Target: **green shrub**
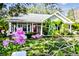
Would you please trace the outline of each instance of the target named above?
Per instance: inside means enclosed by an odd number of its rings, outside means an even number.
[[[32,35],[37,34],[34,32],[29,32],[27,33],[26,34],[27,38],[31,38]]]

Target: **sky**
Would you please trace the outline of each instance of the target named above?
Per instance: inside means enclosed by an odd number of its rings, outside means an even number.
[[[59,4],[61,8],[65,9],[66,10],[73,8],[79,8],[79,3],[64,3],[66,4],[62,3],[64,4]]]
[[[79,9],[79,3],[62,3],[64,4],[60,3],[59,6],[65,13],[69,12],[67,11],[73,8],[74,9]]]

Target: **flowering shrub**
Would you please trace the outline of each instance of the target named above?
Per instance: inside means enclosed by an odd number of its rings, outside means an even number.
[[[15,41],[16,43],[20,44],[24,44],[25,43],[25,39],[21,36],[20,36],[16,38]]]
[[[23,44],[24,44],[26,40],[25,41],[26,37],[25,34],[22,28],[18,28],[16,32],[13,33],[14,40],[4,40],[3,42],[3,46],[6,47],[8,46],[9,42],[10,42],[22,45]]]
[[[6,47],[8,46],[9,42],[9,40],[4,40],[3,42],[3,46]]]
[[[36,39],[37,37],[37,39],[43,37],[39,34],[34,34],[36,35],[32,35],[32,38]]]

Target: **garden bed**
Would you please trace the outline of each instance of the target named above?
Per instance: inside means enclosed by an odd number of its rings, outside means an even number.
[[[0,43],[0,55],[6,56],[10,56],[12,53],[12,52],[24,50],[27,52],[27,56],[48,56],[46,55],[50,56],[48,55],[53,56],[51,55],[56,56],[65,56],[63,55],[67,56],[71,55],[69,56],[74,55],[79,55],[79,50],[76,49],[79,49],[79,43],[78,45],[79,42],[74,40],[70,41],[71,42],[67,42],[62,38],[56,38],[50,37],[52,38],[42,38],[34,40],[33,38],[33,40],[31,39],[32,40],[26,39],[26,43],[23,45],[17,45],[19,44],[15,45],[11,43],[10,44],[7,48],[4,48],[2,45],[2,43]],[[75,51],[74,49],[75,46]]]

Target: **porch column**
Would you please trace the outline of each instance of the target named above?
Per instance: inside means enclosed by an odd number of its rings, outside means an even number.
[[[30,33],[32,31],[31,27],[31,23],[30,26]]]
[[[43,32],[43,24],[41,22],[41,29],[40,33],[42,36]]]
[[[27,24],[27,34],[28,32],[28,22]]]
[[[71,34],[72,31],[72,24],[69,24],[69,30]]]
[[[32,33],[33,31],[33,22],[32,24]]]
[[[11,22],[9,22],[9,32],[11,32]]]
[[[38,24],[36,24],[37,30],[37,34],[38,32]]]
[[[18,24],[17,22],[17,27],[15,28],[18,28]]]

